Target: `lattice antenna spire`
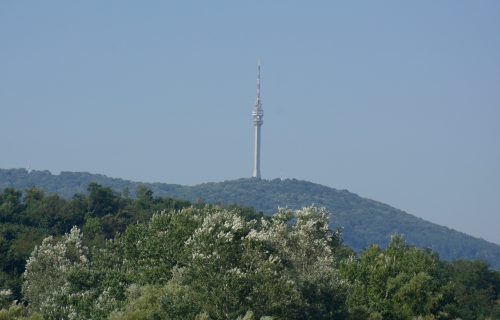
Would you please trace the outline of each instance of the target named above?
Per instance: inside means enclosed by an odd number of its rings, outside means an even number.
[[[261,97],[261,71],[260,60],[259,58],[257,65],[257,71],[256,92],[256,99],[252,115],[253,115],[253,119],[254,125],[259,126],[263,125],[263,113]]]
[[[260,101],[260,83],[261,79],[260,60],[259,58],[257,65],[257,101]]]

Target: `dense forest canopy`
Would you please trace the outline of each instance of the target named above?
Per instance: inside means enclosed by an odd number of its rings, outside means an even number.
[[[23,192],[7,187],[0,195],[0,319],[372,319],[500,319],[500,273],[491,269],[482,261],[442,261],[435,252],[408,245],[402,236],[393,235],[386,249],[374,244],[358,254],[343,243],[344,232],[330,229],[330,214],[324,209],[309,206],[298,210],[280,209],[271,217],[243,207],[196,204],[170,198],[156,197],[151,190],[142,185],[135,192],[137,198],[131,198],[129,189],[119,193],[92,182],[85,193],[75,195],[69,200],[33,188]]]
[[[334,229],[341,228],[344,235],[343,239],[345,243],[359,253],[372,244],[377,244],[384,248],[388,243],[392,234],[402,234],[409,244],[422,248],[428,248],[438,253],[441,259],[450,261],[466,259],[473,260],[486,260],[494,269],[500,269],[500,246],[429,222],[382,203],[361,197],[346,190],[338,190],[310,182],[291,179],[260,180],[256,179],[242,179],[213,183],[206,183],[194,186],[184,186],[173,184],[157,183],[145,184],[107,177],[103,175],[77,172],[62,172],[56,176],[47,171],[33,171],[29,172],[24,169],[0,169],[0,189],[11,187],[21,190],[37,187],[50,194],[55,193],[66,199],[71,199],[75,193],[85,193],[88,185],[94,183],[109,187],[114,191],[120,193],[127,190],[129,197],[135,197],[138,189],[141,185],[145,186],[157,196],[188,200],[195,203],[201,200],[206,203],[228,205],[237,204],[252,208],[270,216],[280,207],[287,207],[295,210],[312,205],[327,208],[330,214],[330,227]]]

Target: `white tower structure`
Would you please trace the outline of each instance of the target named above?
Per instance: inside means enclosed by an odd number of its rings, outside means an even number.
[[[260,94],[260,60],[257,66],[257,88],[256,101],[252,112],[254,128],[255,128],[254,147],[254,165],[252,177],[260,179],[261,178],[260,167],[260,151],[261,131],[261,127],[263,123],[263,112]]]

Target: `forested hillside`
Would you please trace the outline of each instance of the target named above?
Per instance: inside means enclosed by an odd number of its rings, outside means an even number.
[[[500,274],[479,261],[445,262],[432,252],[409,246],[402,237],[392,237],[386,250],[374,245],[357,254],[342,242],[343,234],[329,228],[330,216],[325,209],[310,207],[299,210],[279,209],[270,217],[240,206],[192,205],[186,201],[157,197],[147,188],[141,185],[135,192],[137,198],[130,198],[127,192],[119,193],[92,182],[82,194],[76,194],[69,200],[32,188],[23,192],[7,187],[0,194],[0,320],[74,319],[79,320],[147,320],[151,319],[202,320],[387,319],[499,319]]]
[[[312,204],[326,207],[332,215],[330,227],[343,229],[345,243],[359,252],[370,245],[376,243],[385,248],[392,234],[403,234],[408,242],[421,248],[430,248],[439,254],[444,260],[470,259],[474,260],[478,259],[487,261],[493,268],[500,269],[500,246],[424,220],[382,203],[361,197],[346,190],[339,190],[309,182],[292,179],[259,180],[255,179],[241,179],[216,183],[207,183],[194,186],[185,186],[160,183],[144,184],[87,173],[63,172],[56,176],[47,171],[33,171],[29,173],[23,169],[0,169],[0,188],[10,187],[24,189],[36,186],[48,192],[55,193],[69,199],[73,194],[85,192],[87,184],[94,182],[111,187],[114,191],[135,195],[135,191],[141,184],[153,191],[155,195],[172,197],[196,202],[200,201],[215,204],[237,204],[253,208],[266,214],[272,214],[279,207],[298,209]]]

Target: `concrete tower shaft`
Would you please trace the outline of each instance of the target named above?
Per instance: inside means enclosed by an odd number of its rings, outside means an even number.
[[[260,87],[261,78],[260,65],[260,60],[257,66],[257,84],[256,101],[252,112],[254,128],[255,128],[254,147],[254,160],[253,177],[261,179],[260,166],[260,155],[261,127],[263,123],[263,115],[264,115],[262,107]]]

